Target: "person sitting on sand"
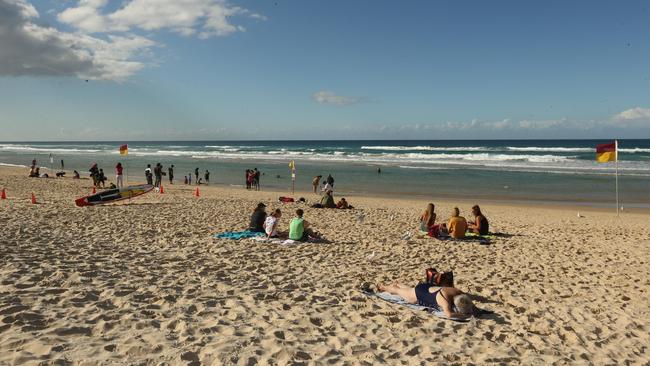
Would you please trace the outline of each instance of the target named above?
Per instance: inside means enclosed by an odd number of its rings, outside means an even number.
[[[80,175],[78,171],[74,170],[73,173],[73,179],[80,179]]]
[[[333,187],[327,182],[324,182],[323,185],[322,192],[326,194],[329,192],[330,193],[334,192],[333,191]]]
[[[336,203],[336,208],[341,209],[351,209],[354,207],[350,205],[345,198],[341,198],[337,204]]]
[[[432,308],[438,311],[442,311],[448,318],[466,318],[472,315],[474,311],[474,305],[469,295],[454,287],[440,287],[426,283],[421,283],[414,287],[412,287],[398,283],[387,285],[379,283],[376,288],[381,292],[385,292],[402,297],[406,302]]]
[[[248,230],[254,232],[258,232],[265,233],[264,225],[267,215],[265,211],[266,205],[262,203],[258,203],[258,204],[251,217],[249,228]]]
[[[289,239],[303,242],[307,241],[311,237],[320,238],[320,234],[314,231],[309,227],[309,223],[303,218],[304,211],[301,209],[296,209],[296,216],[291,221],[289,227]]]
[[[279,234],[277,230],[280,219],[282,215],[280,209],[275,209],[273,213],[266,218],[264,224],[264,228],[268,238],[278,238]]]
[[[487,235],[489,232],[489,223],[486,217],[482,213],[479,206],[477,205],[472,207],[472,213],[475,218],[474,222],[468,222],[468,231],[481,235]]]
[[[426,210],[422,214],[420,218],[420,231],[424,232],[428,232],[432,229],[435,224],[436,217],[435,210],[435,205],[432,203],[428,203]]]
[[[447,229],[450,236],[455,239],[461,239],[465,237],[465,233],[467,229],[467,222],[465,218],[459,215],[459,210],[456,206],[452,211],[452,215],[447,225]]]
[[[337,207],[334,201],[334,199],[331,191],[327,191],[325,195],[323,196],[321,200],[321,204],[323,208],[335,208]]]

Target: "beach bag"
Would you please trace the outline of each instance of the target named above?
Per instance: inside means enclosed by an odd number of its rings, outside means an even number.
[[[454,287],[453,276],[453,271],[445,272],[439,272],[434,268],[427,268],[426,271],[426,283],[430,285],[442,287]]]

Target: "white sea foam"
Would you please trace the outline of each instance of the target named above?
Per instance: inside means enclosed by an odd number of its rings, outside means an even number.
[[[484,147],[444,147],[422,146],[362,146],[361,149],[364,150],[372,150],[395,151],[490,151],[490,148]]]
[[[595,148],[578,148],[556,147],[513,147],[509,146],[505,148],[509,151],[524,152],[595,152]]]

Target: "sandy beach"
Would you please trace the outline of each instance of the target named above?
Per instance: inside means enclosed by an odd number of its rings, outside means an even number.
[[[194,186],[166,185],[164,195],[152,192],[130,202],[87,208],[74,207],[74,199],[91,193],[91,180],[26,178],[27,169],[1,167],[0,188],[6,188],[8,199],[0,202],[0,364],[202,364],[206,365],[363,364],[647,364],[650,360],[650,228],[648,212],[623,212],[619,218],[610,210],[557,206],[512,205],[480,202],[493,231],[504,234],[485,246],[474,242],[458,243],[414,236],[418,217],[428,201],[371,197],[347,197],[355,211],[313,209],[304,204],[279,204],[276,199],[287,192],[254,192],[228,187],[201,187],[201,198],[193,197]],[[457,287],[481,298],[476,305],[496,312],[491,315],[460,324],[369,297],[359,291],[363,284],[397,280],[414,285],[424,277],[425,267],[454,271]],[[212,233],[246,229],[251,211],[259,201],[284,212],[280,227],[285,231],[296,208],[305,208],[305,218],[332,243],[286,246],[253,242],[212,239]],[[446,218],[455,205],[468,217],[472,202],[431,199],[440,218]],[[312,192],[298,194],[313,203],[317,198]],[[34,206],[29,199],[32,191],[40,203]]]

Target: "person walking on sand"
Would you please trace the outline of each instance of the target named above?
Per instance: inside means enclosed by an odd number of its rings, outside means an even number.
[[[123,188],[123,167],[121,163],[122,162],[118,162],[115,168],[116,170],[116,184],[117,188]]]
[[[205,174],[204,172],[204,176],[205,184],[208,185],[209,185],[209,181],[210,173],[206,168]]]
[[[199,167],[195,168],[195,178],[196,184],[198,184],[199,178],[199,168],[197,168]]]
[[[174,172],[174,165],[172,164],[168,169],[169,181],[170,185],[173,184]]]
[[[317,190],[319,186],[320,182],[320,180],[322,177],[322,175],[318,175],[314,177],[313,176],[312,182],[313,190],[314,194],[317,194]]]

